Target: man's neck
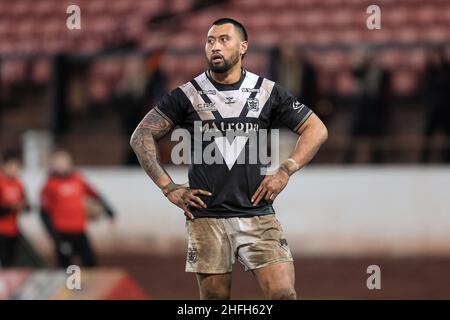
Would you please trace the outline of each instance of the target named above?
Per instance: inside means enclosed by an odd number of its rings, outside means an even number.
[[[215,81],[222,84],[231,84],[235,83],[239,81],[241,77],[241,65],[242,64],[238,63],[231,68],[231,69],[224,73],[216,73],[210,70],[210,75],[214,81]]]

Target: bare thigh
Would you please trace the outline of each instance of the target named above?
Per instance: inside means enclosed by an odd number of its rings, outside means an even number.
[[[232,276],[231,273],[215,274],[207,274],[197,273],[197,278],[200,294],[200,299],[205,300],[226,300],[230,299],[231,285]]]
[[[281,300],[296,299],[295,284],[295,274],[293,262],[282,262],[273,264],[260,268],[252,270],[252,271],[258,282],[266,298],[274,300]]]

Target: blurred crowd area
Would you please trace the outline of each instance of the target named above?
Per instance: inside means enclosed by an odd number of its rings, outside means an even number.
[[[9,1],[0,0],[0,150],[21,148],[23,135],[27,130],[49,131],[53,137],[56,146],[70,150],[80,165],[136,165],[137,161],[128,145],[129,137],[140,120],[164,94],[204,71],[206,66],[203,49],[207,31],[212,21],[220,17],[232,17],[243,23],[248,30],[250,49],[243,62],[246,69],[278,82],[294,93],[323,119],[329,129],[330,137],[315,159],[315,163],[337,164],[352,163],[450,163],[450,1],[387,0],[377,2],[381,10],[381,30],[368,30],[366,21],[370,14],[366,11],[371,2],[363,0],[249,0],[245,1],[153,0],[85,0],[77,2],[81,11],[81,30],[68,30],[66,25],[68,1],[42,0],[38,2],[26,0]],[[165,138],[161,143],[163,162],[170,163],[170,138]]]

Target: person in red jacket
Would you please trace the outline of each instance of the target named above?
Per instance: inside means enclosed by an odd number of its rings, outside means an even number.
[[[52,156],[50,162],[50,170],[49,175],[41,193],[41,215],[43,222],[53,239],[55,244],[55,250],[59,267],[65,268],[71,264],[74,257],[79,256],[82,266],[92,267],[97,264],[96,258],[87,235],[86,230],[88,219],[87,199],[92,198],[97,200],[111,219],[114,217],[113,211],[103,198],[84,179],[81,174],[74,169],[71,155],[65,151],[57,151]]]
[[[19,179],[19,175],[21,168],[21,162],[19,157],[15,154],[10,153],[5,155],[3,159],[2,169],[0,175],[0,267],[9,267],[13,266],[17,246],[19,239],[19,231],[17,215],[22,211],[28,210],[29,208],[23,185]]]

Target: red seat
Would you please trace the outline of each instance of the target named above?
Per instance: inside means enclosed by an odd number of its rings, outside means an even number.
[[[341,95],[346,96],[352,95],[356,92],[357,86],[357,84],[354,79],[348,71],[346,72],[341,72],[336,74],[335,82],[333,86],[335,85],[336,92]]]
[[[392,81],[393,90],[398,94],[407,95],[412,94],[416,88],[418,83],[418,74],[411,70],[399,70],[393,74]]]
[[[43,84],[46,83],[50,80],[51,76],[51,67],[49,59],[43,58],[45,59],[40,59],[34,62],[32,66],[31,80],[35,83]]]

